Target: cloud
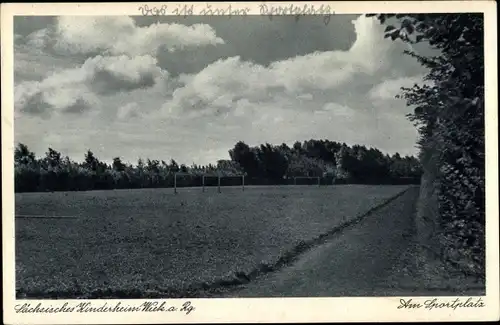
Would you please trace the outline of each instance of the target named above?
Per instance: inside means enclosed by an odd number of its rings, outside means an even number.
[[[348,50],[344,51],[341,50],[318,52],[272,63],[270,68],[275,78],[291,93],[295,93],[313,89],[326,90],[334,89],[352,82],[354,77],[361,75],[372,75],[378,71],[387,69],[387,58],[394,47],[394,43],[381,37],[384,27],[379,24],[376,19],[361,16],[352,21],[356,34],[356,40]]]
[[[51,30],[48,28],[45,28],[34,31],[25,38],[24,39],[26,43],[25,43],[29,48],[39,50],[39,51],[43,50],[52,43],[53,44],[52,36],[51,34]]]
[[[331,51],[327,52],[316,52],[311,54],[273,63],[270,67],[270,71],[277,82],[285,88],[288,92],[293,93],[300,91],[307,91],[313,89],[329,89],[334,88],[350,80],[356,71],[356,62],[350,62],[347,57],[345,52],[339,51]]]
[[[173,51],[187,47],[223,44],[224,42],[221,38],[216,36],[215,31],[207,24],[197,24],[190,26],[172,23],[170,24],[158,23],[143,27],[139,27],[131,17],[125,16],[59,16],[55,25],[34,32],[28,35],[28,43],[31,47],[49,49],[61,54],[81,54],[92,55],[98,53],[103,53],[111,55],[119,55],[126,54],[130,56],[147,55],[155,56],[158,49],[163,48],[169,51]]]
[[[131,58],[125,55],[108,57],[98,56],[87,60],[80,69],[88,72],[86,79],[96,93],[105,94],[113,93],[123,91],[127,91],[139,88],[147,88],[153,86],[157,77],[167,78],[167,73],[156,66],[156,59],[148,55],[138,56]]]
[[[86,60],[84,64],[77,68],[67,69],[55,73],[40,81],[33,81],[23,82],[15,87],[15,105],[21,112],[36,114],[49,114],[53,111],[76,113],[85,112],[93,107],[98,108],[99,95],[110,95],[118,92],[151,87],[155,84],[158,79],[163,80],[168,78],[168,74],[156,66],[156,59],[148,55],[131,58],[124,55],[115,57],[107,57],[99,56]]]
[[[20,112],[35,115],[48,116],[54,113],[64,113],[81,114],[99,106],[100,101],[94,94],[84,87],[56,87],[38,82],[25,82],[15,88],[15,108]]]
[[[217,60],[198,73],[181,76],[182,86],[175,90],[171,99],[167,99],[162,109],[163,117],[184,120],[198,120],[211,121],[206,132],[224,134],[227,139],[221,140],[229,146],[236,141],[241,140],[256,144],[260,142],[289,143],[297,139],[318,138],[322,137],[344,141],[351,144],[363,144],[391,152],[396,150],[409,155],[415,150],[416,133],[411,123],[404,118],[408,108],[400,101],[395,101],[394,96],[399,88],[417,79],[403,77],[409,69],[413,74],[414,68],[395,63],[414,60],[403,56],[404,44],[383,39],[383,27],[373,18],[360,17],[353,21],[357,36],[356,40],[348,50],[341,50],[312,53],[274,62],[266,66],[243,60],[238,56]],[[388,81],[378,91],[379,98],[375,100],[370,90],[383,81]],[[391,82],[383,79],[390,77]],[[236,125],[236,130],[229,128]],[[395,120],[398,125],[394,127]]]
[[[172,100],[164,105],[163,110],[168,116],[183,115],[186,113],[201,114],[210,114],[219,115],[227,112],[233,108],[235,102],[241,99],[245,99],[249,101],[258,101],[270,96],[270,91],[278,84],[274,78],[272,72],[260,65],[242,61],[240,56],[218,60],[198,73],[193,75],[182,75],[179,80],[184,83],[184,86],[180,87],[173,92]]]
[[[201,114],[216,115],[224,114],[233,109],[239,100],[245,99],[251,102],[258,102],[269,101],[278,96],[285,95],[300,101],[311,100],[319,92],[354,89],[361,78],[372,76],[381,70],[388,69],[387,58],[390,54],[394,45],[391,41],[382,39],[383,28],[374,18],[360,17],[353,21],[358,38],[348,51],[336,51],[316,52],[271,63],[267,66],[261,65],[243,60],[238,56],[218,60],[196,74],[181,76],[184,86],[177,89],[173,94],[172,100],[164,104],[163,111],[167,116],[186,115],[192,116]],[[319,110],[326,102],[316,106]]]
[[[16,44],[23,41],[24,39],[23,35],[18,34],[14,33],[14,44]]]
[[[335,117],[346,117],[351,118],[355,116],[356,112],[356,111],[349,107],[335,103],[330,102],[324,105],[322,110],[317,112],[331,114]]]
[[[357,37],[355,42],[347,52],[348,60],[356,63],[365,73],[372,74],[376,71],[386,69],[391,63],[389,59],[392,50],[400,52],[397,46],[394,46],[400,42],[396,40],[396,42],[383,38],[385,26],[381,25],[375,18],[370,18],[362,16],[353,21],[355,32]]]
[[[119,120],[126,120],[137,117],[140,115],[140,109],[138,104],[134,102],[133,103],[129,103],[122,106],[118,109],[117,116]]]
[[[16,141],[25,142],[37,152],[43,153],[49,143],[45,136],[57,132],[61,140],[56,149],[80,160],[86,148],[92,148],[98,157],[108,161],[118,155],[131,162],[136,162],[138,157],[167,160],[174,157],[179,163],[209,163],[228,156],[227,152],[239,139],[253,145],[267,142],[279,144],[314,138],[322,138],[354,144],[373,146],[387,152],[414,153],[416,132],[410,122],[405,120],[406,106],[392,97],[393,90],[402,86],[396,80],[423,72],[410,65],[415,60],[403,56],[401,44],[383,38],[383,27],[370,18],[361,17],[353,21],[357,41],[349,36],[351,46],[335,47],[335,37],[343,38],[351,26],[347,26],[342,33],[332,33],[330,46],[309,44],[306,51],[294,51],[315,29],[290,19],[288,33],[295,28],[305,36],[301,39],[294,36],[286,50],[267,59],[268,44],[281,44],[281,32],[278,28],[271,33],[265,26],[259,36],[231,30],[232,38],[241,38],[249,44],[266,44],[253,52],[260,54],[251,56],[244,46],[229,44],[222,46],[180,50],[186,45],[173,37],[172,23],[162,24],[168,27],[139,27],[124,17],[108,17],[115,22],[101,28],[103,35],[92,34],[96,27],[81,31],[75,27],[65,26],[64,36],[52,27],[30,38],[43,41],[32,44],[43,50],[60,51],[36,72],[36,78],[28,82],[17,82],[15,92],[16,108],[33,114],[22,114],[22,118],[16,121]],[[168,31],[164,49],[157,46],[158,37],[151,34],[141,40],[130,36],[150,30],[158,31],[163,28]],[[172,59],[164,65],[168,71],[159,68],[154,51]],[[198,26],[199,34],[191,44],[201,44],[210,27],[201,30]],[[29,70],[31,61],[40,62],[38,54],[23,61],[23,70]],[[170,64],[179,70],[179,79],[171,77]],[[35,115],[50,114],[42,124]],[[188,62],[176,59],[190,52]],[[70,112],[84,112],[76,118]],[[192,63],[196,68],[183,70]],[[340,16],[345,27],[346,16]],[[119,44],[127,38],[126,47]],[[222,36],[228,43],[232,39]],[[55,57],[69,61],[56,61]],[[379,90],[372,90],[383,83]],[[16,60],[21,57],[16,51]]]
[[[416,75],[418,76],[405,77],[393,79],[388,79],[377,85],[372,88],[369,93],[369,98],[376,100],[383,100],[394,99],[396,95],[400,94],[402,87],[406,88],[410,88],[417,84],[424,84],[423,75]],[[424,82],[427,84],[429,82]]]
[[[308,101],[313,99],[313,95],[309,93],[303,93],[305,94],[301,94],[297,96],[297,99],[304,100],[308,100]]]
[[[54,112],[84,112],[93,107],[98,108],[105,97],[160,85],[165,87],[165,94],[173,92],[167,88],[177,84],[174,80],[169,80],[169,73],[158,66],[156,55],[159,50],[173,51],[187,47],[222,44],[223,40],[215,35],[215,31],[209,25],[199,24],[188,26],[172,23],[157,23],[147,26],[139,27],[131,17],[123,16],[92,17],[82,16],[63,16],[55,18],[53,23],[44,28],[36,30],[19,39],[16,49],[16,80],[22,80],[16,84],[16,109],[21,112],[42,115]],[[69,92],[74,98],[68,98]],[[56,100],[59,106],[53,105]],[[70,64],[60,64],[62,61]]]

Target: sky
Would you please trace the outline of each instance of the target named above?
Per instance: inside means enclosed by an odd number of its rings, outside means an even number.
[[[79,162],[89,148],[101,160],[110,162],[115,156],[133,164],[140,158],[166,160],[173,158],[180,164],[206,164],[229,158],[228,151],[240,140],[252,146],[264,143],[293,145],[296,140],[321,139],[375,147],[388,154],[416,155],[417,130],[405,116],[413,110],[402,100],[394,98],[401,88],[421,82],[426,71],[412,58],[403,54],[408,45],[383,38],[384,26],[374,19],[356,15],[334,15],[326,26],[321,17],[273,17],[272,21],[260,16],[222,17],[150,17],[104,16],[15,17],[14,73],[15,83],[14,123],[15,141],[25,143],[39,157],[51,147]]]

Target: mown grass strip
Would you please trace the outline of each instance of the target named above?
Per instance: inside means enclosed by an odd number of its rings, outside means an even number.
[[[51,291],[45,292],[38,290],[28,292],[22,289],[16,289],[16,297],[19,299],[32,299],[36,298],[41,299],[73,299],[77,298],[84,299],[109,299],[113,298],[124,299],[182,298],[197,298],[213,296],[232,289],[236,289],[240,286],[246,284],[267,273],[276,271],[296,261],[303,253],[328,241],[332,236],[337,234],[344,230],[357,224],[376,211],[386,206],[409,191],[413,187],[409,187],[380,204],[373,207],[352,220],[346,222],[338,226],[307,241],[301,241],[294,248],[280,256],[274,263],[262,263],[248,273],[240,271],[235,273],[230,277],[223,278],[210,283],[204,282],[191,285],[186,288],[159,288],[155,290],[148,290],[142,291],[138,289],[111,289],[111,288],[92,290],[87,292],[78,286],[74,289],[63,291]]]

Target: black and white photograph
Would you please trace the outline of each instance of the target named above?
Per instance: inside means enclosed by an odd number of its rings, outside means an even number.
[[[13,143],[2,142],[2,154],[11,154],[14,209],[15,283],[16,313],[29,300],[46,301],[83,299],[87,301],[180,298],[195,302],[197,298],[424,297],[425,308],[438,308],[443,297],[457,297],[454,307],[482,307],[486,289],[486,167],[490,152],[486,151],[487,112],[497,121],[496,107],[486,107],[485,80],[485,24],[484,12],[413,12],[385,13],[375,10],[356,14],[336,13],[333,4],[296,3],[295,7],[285,4],[254,3],[255,14],[226,5],[213,11],[210,4],[160,4],[140,5],[128,15],[107,14],[96,7],[94,14],[18,15],[13,16],[12,107],[2,107],[2,128],[5,110],[12,110]],[[409,301],[395,299],[394,308],[412,308]]]

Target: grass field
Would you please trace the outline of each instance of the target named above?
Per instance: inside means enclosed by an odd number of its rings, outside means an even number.
[[[306,241],[358,216],[407,188],[409,186],[380,186],[346,185],[321,187],[310,186],[262,187],[247,187],[243,193],[241,187],[223,188],[221,195],[213,188],[207,188],[207,193],[202,193],[200,188],[183,188],[175,196],[172,189],[156,189],[16,194],[16,236],[16,286],[18,297],[88,297],[123,296],[132,297],[185,295],[193,285],[234,278],[236,272],[248,273],[260,266],[271,264],[302,241]],[[41,218],[35,216],[72,216],[77,218]]]

